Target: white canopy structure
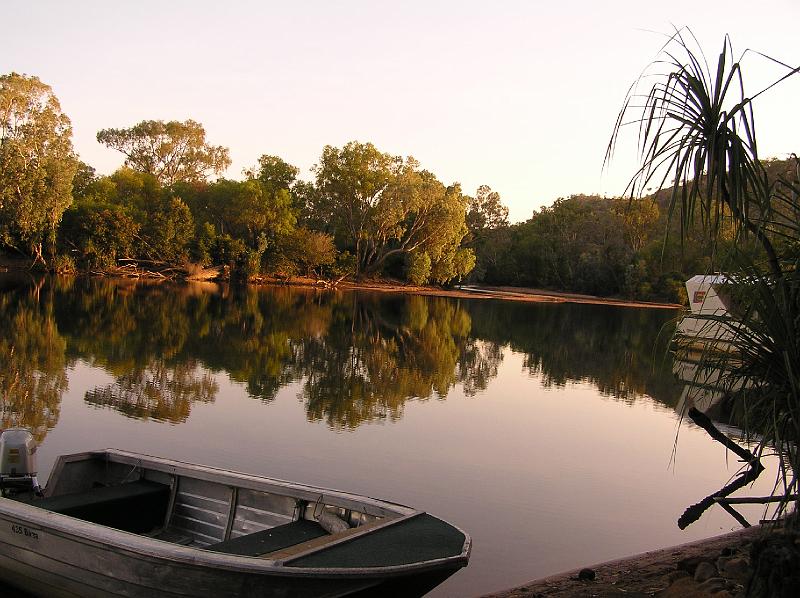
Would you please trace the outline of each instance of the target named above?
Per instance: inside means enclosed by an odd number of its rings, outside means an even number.
[[[711,346],[715,349],[725,351],[730,349],[733,336],[731,331],[713,319],[713,316],[723,316],[733,311],[734,307],[731,303],[731,297],[722,290],[731,281],[725,274],[696,275],[685,282],[691,313],[685,315],[678,326],[678,333],[689,346],[696,346],[700,348]]]

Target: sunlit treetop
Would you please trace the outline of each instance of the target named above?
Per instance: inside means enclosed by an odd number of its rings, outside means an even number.
[[[125,129],[103,129],[97,133],[97,141],[125,155],[125,165],[135,169],[155,176],[162,185],[168,186],[178,182],[196,182],[205,180],[210,173],[220,175],[231,163],[228,148],[221,146],[213,146],[206,143],[205,131],[202,125],[192,120],[167,122],[152,120],[147,120]]]

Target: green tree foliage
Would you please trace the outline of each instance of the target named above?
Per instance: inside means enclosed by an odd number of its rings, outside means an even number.
[[[195,232],[193,218],[187,205],[179,198],[165,194],[158,202],[149,205],[141,229],[140,242],[141,246],[140,253],[152,260],[176,264],[188,261],[188,251]]]
[[[475,265],[470,274],[470,280],[478,282],[511,282],[503,279],[508,275],[502,272],[510,269],[503,263],[509,260],[510,243],[511,239],[508,220],[508,208],[502,204],[500,195],[485,184],[477,189],[476,197],[467,197],[466,223],[469,231],[463,243],[475,252]]]
[[[413,158],[403,159],[380,152],[373,145],[351,142],[339,149],[327,145],[316,168],[316,193],[312,196],[314,217],[317,222],[327,221],[341,248],[354,250],[358,274],[376,273],[388,258],[396,254],[428,252],[432,263],[451,261],[467,231],[465,220],[466,202],[459,185],[445,187],[430,171],[422,170]],[[461,259],[457,262],[464,268],[469,261]]]
[[[475,265],[474,249],[464,246],[468,200],[457,184],[446,186],[411,158],[404,159],[381,152],[370,143],[350,142],[342,148],[326,146],[315,169],[315,183],[298,180],[299,169],[275,155],[262,155],[241,181],[220,179],[210,183],[206,175],[222,172],[230,163],[227,148],[206,144],[205,130],[197,121],[143,121],[127,129],[103,129],[97,133],[98,141],[125,154],[125,165],[109,176],[98,176],[89,165],[72,160],[68,120],[57,112],[57,100],[37,79],[20,79],[47,96],[36,116],[58,122],[72,165],[67,178],[54,175],[55,161],[38,174],[40,187],[45,170],[48,182],[60,185],[75,178],[74,203],[59,234],[60,246],[68,261],[94,270],[113,268],[121,258],[150,262],[150,267],[185,266],[190,259],[203,266],[229,266],[232,272],[245,278],[262,274],[290,275],[300,273],[326,278],[400,271],[404,256],[425,254],[430,262],[429,280],[442,284],[464,278]],[[40,258],[45,234],[52,245],[66,203],[50,205],[22,192],[13,167],[12,137],[6,125],[4,176],[15,183],[4,185],[0,214],[0,241],[11,248],[22,243]],[[506,220],[507,211],[487,187],[479,189],[479,202],[472,213],[488,228]],[[48,194],[47,199],[61,198],[60,192]]]
[[[470,231],[475,235],[487,230],[508,226],[508,208],[502,204],[500,194],[494,191],[487,185],[482,185],[477,189],[476,196],[468,198],[468,207],[466,217],[466,223]]]
[[[460,248],[455,245],[451,245],[438,253],[435,259],[432,263],[431,272],[431,280],[436,283],[442,285],[450,283],[453,281],[461,281],[471,272],[475,265],[476,261],[475,255],[472,249],[468,248]]]
[[[320,201],[316,185],[312,182],[297,180],[292,186],[291,190],[294,206],[297,212],[298,219],[298,223],[308,228],[333,234],[334,229],[329,221],[325,219],[325,211],[321,209],[322,205]]]
[[[296,223],[296,218],[292,209],[290,193],[285,189],[271,189],[256,178],[243,181],[235,181],[222,179],[208,187],[202,198],[205,208],[199,212],[198,217],[214,224],[220,234],[229,234],[244,241],[251,248],[257,247],[259,237],[265,235],[273,246],[280,237],[291,233]]]
[[[17,99],[4,105],[3,181],[0,209],[0,243],[41,257],[46,242],[51,245],[69,197],[62,193],[73,170],[73,208],[66,212],[58,237],[68,260],[91,269],[111,268],[121,257],[180,265],[190,259],[204,266],[227,266],[238,276],[306,274],[323,278],[384,274],[444,285],[462,279],[500,285],[523,285],[603,295],[620,295],[640,299],[680,301],[684,297],[683,281],[694,273],[722,268],[732,254],[745,254],[757,262],[766,251],[755,227],[747,239],[740,234],[741,222],[725,201],[712,210],[706,199],[693,201],[678,209],[682,218],[669,218],[676,209],[676,191],[663,191],[642,199],[614,199],[575,195],[535,212],[529,221],[511,226],[499,193],[483,184],[472,198],[462,194],[459,184],[446,186],[411,157],[403,159],[380,151],[370,143],[351,142],[340,148],[326,146],[314,170],[315,182],[298,180],[299,169],[277,156],[263,154],[242,180],[206,180],[207,173],[218,173],[230,163],[227,149],[206,144],[204,128],[196,122],[145,121],[128,129],[103,129],[97,139],[125,153],[127,165],[109,176],[98,176],[89,165],[74,162],[69,144],[69,126],[49,88],[34,78],[10,75],[3,78],[3,94],[29,98],[30,120],[7,116],[25,103]],[[765,207],[747,204],[753,214],[771,215],[771,243],[782,252],[794,243],[790,234],[799,214],[792,206],[792,187],[782,182],[798,175],[794,161],[763,161],[758,185],[788,199]],[[30,152],[42,147],[54,150],[23,175],[20,147]],[[713,222],[713,229],[689,226],[688,222]],[[48,125],[58,142],[43,142]],[[710,190],[714,199],[725,193],[718,183]],[[53,158],[58,148],[72,166]],[[34,117],[47,126],[33,127]]]
[[[371,264],[369,260],[372,222],[384,193],[398,172],[400,165],[397,158],[381,152],[370,143],[363,144],[353,141],[340,149],[325,145],[318,164],[314,167],[317,193],[314,198],[315,203],[312,209],[318,221],[329,223],[330,230],[341,244],[353,249],[356,254],[358,273]]]
[[[241,264],[245,259],[248,249],[244,242],[227,234],[217,234],[213,226],[205,222],[197,234],[194,249],[197,261],[204,265],[212,264],[226,266],[235,270],[237,264]]]
[[[615,207],[616,213],[621,217],[623,238],[629,249],[635,253],[640,252],[648,240],[653,238],[657,232],[655,228],[659,220],[659,207],[654,198],[646,198],[642,199],[632,199],[628,201],[620,200]]]
[[[266,155],[262,155],[259,159],[256,167],[245,172],[247,178],[256,179],[266,186],[269,191],[274,192],[278,190],[290,190],[296,180],[299,170],[298,168],[286,162],[278,156]]]
[[[75,175],[73,179],[72,190],[73,198],[77,199],[85,196],[90,193],[90,189],[98,179],[95,168],[78,159]]]
[[[337,253],[332,236],[318,231],[313,231],[303,227],[298,227],[286,238],[283,244],[285,248],[282,253],[286,262],[285,269],[288,265],[297,269],[297,272],[307,276],[312,276],[318,279],[324,277],[324,272],[335,264]]]
[[[515,229],[517,239],[513,249],[520,284],[537,287],[556,288],[601,295],[618,294],[622,288],[625,268],[630,257],[620,234],[619,219],[614,210],[614,201],[600,197],[576,195],[565,199],[559,199],[550,207],[542,208],[532,219]]]
[[[106,269],[115,266],[119,258],[129,258],[134,256],[134,247],[139,234],[140,224],[133,219],[124,207],[111,203],[97,203],[84,201],[77,203],[65,213],[60,229],[61,243],[69,254],[75,255],[79,263],[84,264],[90,269]]]
[[[169,186],[179,182],[195,182],[205,180],[208,173],[221,174],[231,163],[228,149],[221,146],[213,146],[206,143],[203,125],[192,120],[167,122],[154,120],[146,120],[126,129],[103,129],[97,133],[97,141],[120,152],[125,156],[125,165],[153,176],[164,186]]]
[[[232,259],[244,277],[256,275],[265,267],[272,270],[283,268],[297,221],[290,191],[284,186],[251,177],[244,181],[221,179],[193,192],[190,202],[195,221],[203,224],[197,234],[208,245],[212,236],[218,240],[217,252],[205,253],[214,258],[214,263],[228,265]],[[240,252],[237,246],[243,247]]]
[[[54,254],[57,227],[65,210],[71,203],[71,188],[77,165],[72,146],[70,121],[62,112],[58,101],[51,88],[37,78],[12,73],[0,77],[0,245],[31,254],[38,260],[44,261],[43,251],[46,244]]]
[[[61,232],[62,246],[94,269],[113,266],[118,258],[124,257],[176,264],[180,264],[188,260],[189,252],[195,237],[194,219],[188,206],[170,189],[162,188],[157,179],[152,175],[124,167],[107,177],[99,177],[83,186],[82,196],[77,197],[74,206],[67,212]]]
[[[700,226],[683,229],[679,218],[670,218],[671,193],[663,191],[641,198],[610,198],[580,195],[559,199],[551,206],[540,209],[526,222],[509,226],[471,230],[464,245],[475,249],[478,261],[470,280],[502,285],[518,285],[570,291],[605,296],[622,296],[635,299],[683,303],[686,299],[684,281],[700,272],[723,269],[734,255],[745,254],[755,261],[763,255],[754,239],[739,235],[729,215],[723,213],[714,236]],[[779,172],[791,172],[789,161],[772,160],[771,184],[780,186]],[[700,207],[695,205],[693,218],[700,222]]]
[[[469,264],[469,260],[455,259],[462,240],[467,234],[465,219],[466,207],[466,198],[462,195],[460,185],[456,184],[446,187],[430,172],[419,169],[415,160],[409,158],[400,174],[387,191],[380,213],[376,218],[374,240],[370,245],[370,257],[373,261],[372,270],[379,268],[387,258],[394,254],[412,252],[426,252],[430,257],[433,270],[438,262],[442,264],[454,261],[463,268]],[[440,268],[441,275],[435,278],[442,283],[469,273],[455,269]]]
[[[92,198],[106,198],[110,201],[126,207],[136,215],[138,220],[142,220],[149,210],[162,199],[163,189],[157,178],[153,175],[141,172],[124,166],[108,177],[98,180],[96,185],[92,189]]]
[[[230,265],[243,276],[258,275],[263,265],[282,253],[294,234],[296,222],[290,191],[255,178],[239,181],[221,179],[212,183],[179,183],[164,188],[155,176],[125,166],[108,177],[87,178],[62,230],[62,245],[82,262],[94,267],[111,266],[120,256],[179,265],[191,259],[203,265]]]
[[[417,252],[408,254],[407,263],[407,278],[410,283],[417,285],[423,285],[429,282],[431,274],[431,260],[429,255],[425,252]]]

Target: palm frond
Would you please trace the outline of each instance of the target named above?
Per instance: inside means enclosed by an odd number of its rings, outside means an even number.
[[[754,99],[800,71],[800,67],[793,67],[758,52],[746,51],[736,58],[730,38],[726,35],[713,69],[690,29],[676,29],[661,49],[660,55],[637,79],[629,89],[617,119],[606,151],[606,164],[611,160],[624,127],[636,127],[640,165],[630,180],[625,194],[641,195],[656,181],[658,192],[670,188],[668,218],[679,218],[682,240],[697,218],[714,245],[723,230],[733,226],[734,242],[746,236],[754,237],[763,251],[764,261],[754,260],[745,252],[735,252],[729,275],[731,289],[744,301],[744,308],[736,313],[702,316],[708,325],[718,327],[730,341],[732,353],[704,352],[701,368],[723,372],[719,380],[730,399],[731,417],[757,445],[759,453],[774,449],[781,463],[775,491],[785,497],[797,495],[800,466],[800,256],[800,161],[796,161],[799,176],[771,180],[759,156],[754,115]],[[750,55],[766,59],[787,71],[754,94],[746,94],[741,60]],[[777,509],[784,513],[789,499]]]

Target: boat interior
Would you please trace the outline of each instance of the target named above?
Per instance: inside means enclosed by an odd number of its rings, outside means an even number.
[[[462,555],[465,549],[465,534],[429,514],[398,505],[310,487],[194,466],[176,468],[166,461],[148,462],[129,455],[98,452],[61,457],[54,468],[42,498],[28,497],[25,501],[38,507],[93,523],[172,543],[225,554],[265,558],[279,565],[306,567],[374,567],[398,565]]]

